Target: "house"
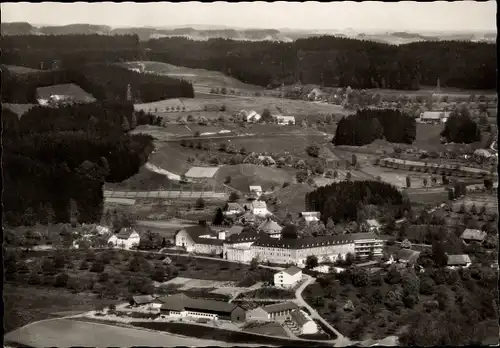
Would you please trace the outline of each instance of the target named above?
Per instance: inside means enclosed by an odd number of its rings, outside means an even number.
[[[140,236],[134,229],[130,228],[122,228],[119,233],[112,235],[108,240],[108,244],[112,244],[115,247],[122,248],[127,250],[132,248],[134,246],[138,246],[140,241]]]
[[[365,233],[352,233],[348,235],[353,239],[354,243],[354,247],[356,256],[367,257],[371,254],[374,256],[381,256],[383,252],[384,240],[380,239],[377,235],[372,232]]]
[[[250,210],[246,212],[246,213],[239,217],[238,222],[245,224],[254,223],[256,220],[257,218]]]
[[[275,117],[277,124],[282,125],[291,125],[289,124],[295,125],[296,121],[294,116],[285,116],[277,115],[279,116],[275,116]]]
[[[213,300],[194,299],[182,294],[175,294],[161,299],[162,304],[160,308],[161,314],[176,318],[203,318],[215,320],[229,320],[233,322],[243,322],[246,318],[246,311],[241,307],[231,303]]]
[[[261,186],[249,186],[249,190],[252,194],[252,192],[256,193],[260,198],[260,195],[262,195],[263,191]]]
[[[311,223],[312,222],[319,222],[320,212],[301,212],[299,215],[299,216],[304,218],[307,224]]]
[[[318,88],[314,88],[308,93],[307,98],[310,100],[316,100],[321,99],[319,98],[325,94]]]
[[[381,225],[380,224],[377,220],[374,219],[370,219],[366,221],[366,223],[368,226],[370,232],[379,233]]]
[[[224,214],[227,215],[237,215],[243,213],[244,213],[245,210],[243,208],[239,203],[234,202],[230,202],[226,205]]]
[[[396,261],[402,263],[406,264],[415,265],[421,252],[409,249],[401,249],[397,252],[396,257]]]
[[[270,214],[270,212],[268,211],[266,202],[257,200],[256,200],[251,203],[251,210],[252,214],[253,214],[260,217],[264,217]]]
[[[211,229],[207,224],[199,224],[198,225],[187,227],[180,230],[175,234],[175,245],[179,247],[185,248],[186,251],[204,254],[221,254],[223,250],[223,245],[225,237],[225,234],[217,233]]]
[[[274,238],[280,238],[283,227],[278,224],[278,223],[270,218],[268,218],[260,224],[257,229],[257,230],[265,233],[269,235],[269,237]]]
[[[274,283],[276,287],[285,288],[292,288],[299,283],[302,278],[302,270],[295,266],[291,266],[286,269],[282,271],[275,273],[274,278]]]
[[[478,157],[489,158],[493,156],[493,154],[489,151],[485,149],[478,149],[474,151],[474,155]]]
[[[155,300],[155,298],[151,295],[143,295],[141,296],[133,296],[130,302],[132,306],[141,306],[153,303]]]
[[[289,301],[286,302],[269,305],[262,307],[263,310],[267,313],[270,320],[282,320],[286,319],[286,317],[290,315],[292,311],[299,309],[298,305],[296,303]]]
[[[464,243],[469,243],[473,242],[482,243],[485,239],[487,235],[486,231],[482,231],[477,229],[465,229],[461,236],[460,237]]]
[[[242,117],[244,121],[249,122],[257,122],[263,117],[255,111],[253,110],[248,111],[246,110],[241,110],[240,112],[240,116]]]
[[[290,313],[290,317],[292,326],[292,330],[298,332],[299,335],[314,334],[318,333],[318,326],[314,320],[306,313],[300,309],[296,309]]]
[[[450,112],[438,111],[426,111],[422,113],[421,113],[419,118],[420,122],[425,123],[446,123],[447,119],[449,118]]]
[[[451,269],[460,268],[466,268],[470,266],[472,262],[471,261],[470,257],[466,254],[461,254],[463,255],[448,255],[447,266],[447,267]]]

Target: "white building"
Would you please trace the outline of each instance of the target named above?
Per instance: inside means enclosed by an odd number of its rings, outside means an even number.
[[[252,214],[253,214],[260,217],[265,217],[272,213],[268,211],[266,202],[256,200],[251,203],[251,210]]]
[[[231,202],[227,203],[224,214],[230,216],[237,215],[245,212],[243,208],[239,203],[234,202]]]
[[[259,198],[261,194],[262,196],[263,191],[261,186],[249,186],[249,190],[252,194],[252,192],[256,194]]]
[[[283,271],[277,272],[274,276],[274,286],[281,288],[292,288],[300,282],[302,278],[302,270],[295,266],[291,266]]]
[[[378,237],[372,231],[367,233],[356,233],[351,235],[355,238],[354,241],[355,252],[356,256],[367,257],[371,254],[375,257],[382,256],[383,252],[384,241]]]
[[[423,123],[446,123],[447,119],[449,118],[450,112],[438,111],[426,111],[420,114],[419,122]]]
[[[281,238],[281,232],[283,228],[282,226],[281,226],[275,221],[270,218],[268,218],[260,224],[257,229],[259,231],[266,233],[269,237],[278,239]]]
[[[241,109],[240,114],[244,121],[249,122],[257,122],[263,117],[255,111],[253,110],[248,111],[246,110],[242,110]]]
[[[115,247],[122,248],[127,250],[135,246],[139,245],[140,240],[140,236],[134,229],[130,228],[122,228],[122,230],[117,234],[112,235],[108,240],[108,244],[112,244]]]
[[[279,125],[288,125],[290,124],[295,125],[295,117],[293,116],[287,116],[277,115],[279,116],[275,116],[276,120]]]
[[[292,311],[299,309],[298,305],[295,303],[290,301],[286,301],[288,302],[279,303],[256,308],[256,309],[247,312],[247,319],[254,321],[283,321],[290,315]]]
[[[299,309],[290,312],[290,317],[292,325],[292,331],[296,331],[299,335],[314,334],[318,333],[318,326],[314,320],[305,312]]]
[[[312,222],[319,222],[320,212],[302,212],[301,211],[300,216],[304,218],[307,224],[311,223]]]

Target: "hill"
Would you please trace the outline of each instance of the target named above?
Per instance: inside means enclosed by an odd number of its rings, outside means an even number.
[[[281,203],[276,208],[275,212],[274,212],[277,217],[282,218],[286,217],[287,213],[292,213],[290,214],[295,215],[301,212],[305,211],[305,202],[306,194],[315,190],[310,186],[304,183],[300,184],[293,184],[282,189],[273,194]]]
[[[285,170],[248,164],[241,164],[237,165],[228,165],[221,167],[216,174],[215,179],[222,184],[229,175],[231,178],[231,182],[227,185],[245,193],[249,193],[249,186],[253,185],[257,185],[261,186],[263,190],[268,190],[281,187],[285,182],[292,183],[295,181],[293,174]]]

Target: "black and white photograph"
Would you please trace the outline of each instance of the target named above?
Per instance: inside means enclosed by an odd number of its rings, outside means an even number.
[[[83,2],[1,3],[1,126],[4,347],[244,347],[499,346],[497,52],[497,1],[313,2]]]

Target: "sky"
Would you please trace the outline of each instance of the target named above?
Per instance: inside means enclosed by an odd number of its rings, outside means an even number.
[[[173,3],[164,2],[158,3],[113,3],[109,2],[91,3],[57,3],[53,2],[35,3],[1,3],[2,22],[28,22],[32,24],[61,25],[81,23],[107,25],[113,27],[153,26],[158,27],[171,27],[191,25],[205,25],[240,28],[254,28],[277,29],[287,28],[296,29],[340,30],[350,28],[357,30],[426,31],[496,31],[496,1],[478,2],[466,0],[455,2],[413,2],[407,1],[388,3],[372,1],[358,2],[332,2],[328,3],[310,2],[295,3],[291,2],[253,2],[231,3],[222,2],[206,3],[195,2]]]

